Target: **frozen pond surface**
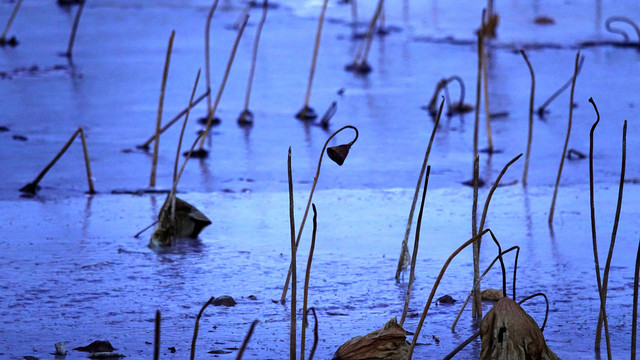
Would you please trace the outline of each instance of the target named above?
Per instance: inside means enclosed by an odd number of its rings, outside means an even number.
[[[210,296],[232,295],[239,303],[233,308],[209,307],[201,321],[197,358],[233,358],[253,319],[260,320],[244,358],[287,358],[290,307],[277,304],[290,260],[286,163],[287,147],[292,146],[297,222],[301,219],[321,148],[331,132],[292,117],[303,105],[320,1],[282,1],[269,14],[261,39],[250,107],[257,119],[252,129],[239,128],[235,120],[242,109],[258,10],[253,9],[217,113],[223,120],[206,142],[210,158],[189,162],[180,184],[181,195],[214,221],[198,238],[159,253],[146,248],[149,232],[139,239],[131,236],[155,219],[165,195],[111,195],[114,190],[134,191],[148,187],[152,155],[136,149],[154,130],[163,63],[170,31],[177,30],[162,117],[165,123],[186,106],[196,72],[203,64],[203,32],[209,1],[88,1],[82,16],[71,65],[62,56],[76,9],[58,7],[54,1],[25,1],[10,31],[21,44],[0,49],[0,125],[8,130],[0,134],[1,200],[0,357],[15,360],[27,354],[49,359],[55,342],[66,341],[69,349],[105,338],[129,358],[151,358],[155,309],[162,310],[162,359],[187,358],[196,314]],[[406,284],[393,279],[413,192],[433,123],[421,106],[426,105],[439,79],[457,74],[466,82],[466,103],[475,103],[476,51],[474,31],[478,26],[482,4],[470,0],[456,8],[444,2],[386,1],[386,22],[392,34],[374,40],[369,60],[374,71],[364,78],[344,71],[360,45],[351,39],[351,6],[329,1],[310,104],[321,115],[334,100],[339,105],[330,130],[349,124],[359,128],[360,136],[342,168],[325,159],[314,200],[318,208],[318,241],[311,274],[310,305],[318,309],[320,342],[316,358],[329,358],[341,343],[381,327],[389,318],[401,315]],[[565,161],[552,232],[546,222],[567,125],[569,91],[553,102],[544,120],[535,117],[528,189],[518,184],[499,188],[492,199],[487,224],[506,247],[521,245],[518,273],[518,298],[543,291],[551,301],[545,336],[550,347],[562,358],[600,358],[592,348],[598,309],[589,218],[588,160]],[[573,122],[569,148],[588,154],[590,128],[596,117],[588,97],[596,100],[602,119],[596,131],[595,160],[596,208],[600,261],[604,265],[614,217],[620,170],[622,122],[628,120],[625,192],[609,284],[608,313],[615,359],[629,355],[634,262],[640,231],[638,226],[640,187],[639,135],[640,52],[636,49],[605,45],[583,47],[584,64],[575,88]],[[640,20],[640,5],[634,2],[598,1],[590,4],[538,2],[527,4],[516,2],[495,5],[500,18],[498,36],[488,47],[491,111],[509,113],[492,121],[494,144],[501,152],[480,157],[480,176],[490,184],[506,162],[526,149],[530,76],[518,49],[525,48],[536,73],[536,108],[571,76],[576,52],[586,42],[612,42],[621,38],[604,30],[604,19],[617,14]],[[442,118],[430,156],[431,174],[410,314],[404,328],[413,331],[440,267],[453,249],[470,237],[471,189],[460,183],[471,178],[474,114]],[[443,357],[476,330],[468,308],[454,333],[449,328],[473,280],[470,249],[452,263],[436,295],[448,294],[459,300],[455,305],[431,307],[414,358]],[[216,93],[236,33],[227,28],[236,21],[245,4],[221,0],[212,23],[212,92]],[[21,198],[18,189],[33,179],[80,125],[86,133],[97,195],[88,196],[79,140],[41,182],[42,190],[33,199]],[[178,124],[161,137],[157,188],[169,188],[179,132]],[[192,143],[205,102],[194,108],[184,144]],[[311,233],[309,218],[300,250],[299,269],[304,269]],[[544,303],[536,299],[524,307],[540,324],[544,315]],[[502,182],[521,181],[523,159],[511,166]],[[369,21],[374,5],[359,1],[359,21]],[[479,341],[468,346],[459,358],[477,358]],[[483,264],[491,262],[496,248],[484,241]],[[535,16],[554,17],[556,25],[534,25]],[[501,281],[495,269],[483,286],[498,287]],[[1,19],[8,18],[13,2],[0,2]],[[351,141],[352,134],[345,130],[331,145]],[[487,147],[482,109],[480,147]],[[66,359],[84,358],[86,354],[72,351]],[[212,350],[231,351],[226,355],[207,354]],[[201,78],[198,95],[206,90]]]

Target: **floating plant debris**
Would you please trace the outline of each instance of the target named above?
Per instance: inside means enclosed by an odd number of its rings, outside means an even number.
[[[93,353],[100,352],[111,352],[116,349],[111,345],[112,344],[108,341],[104,340],[98,340],[94,341],[88,345],[74,348],[73,350]]]
[[[158,217],[159,221],[157,226],[151,238],[150,245],[170,246],[176,238],[197,238],[198,235],[204,228],[212,223],[205,215],[192,205],[179,198],[169,194],[167,197]],[[175,199],[175,209],[172,210],[171,198]]]
[[[397,319],[393,318],[386,323],[382,328],[374,331],[364,336],[358,336],[353,338],[340,346],[334,355],[332,360],[354,360],[377,359],[400,360],[407,359],[409,345],[406,340],[406,332],[404,328],[398,324]]]
[[[458,300],[456,300],[452,297],[449,295],[446,295],[442,296],[436,300],[436,304],[452,304],[456,302]]]
[[[218,297],[213,300],[212,303],[215,306],[220,306],[231,307],[237,305],[237,303],[233,298],[233,297],[227,295],[223,295],[223,296]]]
[[[558,359],[557,355],[547,346],[542,332],[534,320],[514,301],[507,297],[502,297],[485,316],[480,323],[481,348],[480,360],[505,359],[536,359],[549,360]]]

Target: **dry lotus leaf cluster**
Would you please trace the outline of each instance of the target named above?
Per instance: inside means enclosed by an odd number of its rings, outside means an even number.
[[[334,355],[333,360],[356,360],[377,359],[402,360],[406,359],[408,353],[409,345],[406,340],[406,332],[403,327],[398,324],[395,317],[385,324],[383,328],[374,331],[364,336],[358,336],[353,338],[340,346]]]
[[[171,196],[168,196],[160,212],[158,225],[152,235],[150,245],[170,246],[173,240],[177,238],[196,238],[203,228],[211,224],[210,220],[194,206],[175,196],[175,219],[171,218],[170,203]]]
[[[500,289],[493,289],[489,288],[481,291],[481,296],[482,300],[487,301],[497,301],[503,298],[503,291]]]
[[[549,349],[545,342],[544,336],[535,321],[513,300],[503,296],[485,316],[480,323],[481,349],[480,360],[526,360],[530,359],[557,360],[557,355]]]

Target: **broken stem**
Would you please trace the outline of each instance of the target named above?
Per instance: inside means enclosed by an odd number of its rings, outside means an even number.
[[[199,150],[203,150],[204,143],[209,130],[210,130],[215,113],[225,87],[236,52],[238,45],[243,33],[247,23],[248,15],[245,15],[244,20],[238,32],[227,64],[222,82],[218,92],[213,106],[208,114],[206,127],[204,131],[204,135],[201,139]]]
[[[423,215],[424,206],[428,184],[429,177],[430,173],[430,166],[428,166],[426,171],[426,175],[424,185],[421,202],[416,228],[414,244],[413,249],[413,254],[411,259],[411,263],[410,274],[405,301],[401,318],[399,325],[403,326],[407,313],[410,301],[411,291],[412,285],[414,278],[416,262],[419,244],[419,240]]]
[[[194,328],[194,331],[192,339],[190,356],[190,360],[194,360],[195,358],[195,352],[196,344],[199,328],[199,322],[202,315],[205,309],[212,303],[215,298],[216,297],[211,297],[202,307],[197,316]]]
[[[84,155],[87,178],[89,189],[88,194],[95,194],[95,190],[93,186],[93,182],[91,178],[91,172],[88,152],[83,130],[80,126],[73,134],[67,142],[54,158],[38,175],[33,181],[20,189],[20,191],[35,194],[38,188],[38,184],[46,174],[68,149],[78,134],[81,134],[82,143]]]
[[[179,113],[170,121],[163,126],[160,130],[160,134],[162,134],[171,126],[179,120],[191,109],[194,107],[207,96],[210,94],[209,89],[192,102],[192,104],[184,109]],[[155,132],[146,142],[142,144],[137,146],[137,148],[144,149],[148,149],[149,145],[154,141],[156,137]]]
[[[155,187],[156,183],[156,171],[158,159],[159,145],[159,141],[162,118],[163,107],[166,85],[168,74],[174,38],[175,36],[175,30],[173,30],[170,37],[166,55],[165,64],[163,74],[161,89],[158,108],[156,126],[154,141],[154,147],[152,161],[152,166],[149,185],[151,187]]]
[[[399,278],[401,273],[406,267],[406,263],[412,260],[406,258],[408,255],[408,238],[410,233],[415,207],[420,190],[420,186],[422,182],[422,178],[424,174],[433,142],[439,123],[441,116],[444,103],[444,98],[441,102],[436,120],[434,124],[422,165],[419,175],[418,180],[414,194],[408,220],[402,245],[401,251],[395,276],[396,282]]]
[[[475,242],[472,247],[473,273],[473,285],[472,292],[473,296],[472,307],[472,318],[482,318],[482,308],[481,295],[479,271],[480,244],[479,242]],[[472,220],[472,237],[478,234],[477,222],[478,187],[479,183],[479,156],[475,156],[474,161],[473,184]]]
[[[373,17],[371,21],[370,27],[368,30],[367,37],[365,41],[364,51],[363,52],[360,61],[360,66],[366,64],[371,45],[373,40],[373,36],[375,31],[375,25],[382,11],[384,0],[379,0],[376,10]]]
[[[563,166],[566,153],[570,136],[572,123],[573,103],[575,84],[578,73],[578,66],[580,55],[580,51],[578,51],[576,55],[574,71],[574,75],[572,78],[572,83],[570,95],[569,117],[568,122],[568,126],[564,145],[561,159],[559,167],[552,200],[548,221],[549,226],[552,226],[553,219],[556,199]]]
[[[11,25],[15,17],[16,16],[22,2],[22,0],[18,0],[15,5],[12,13],[5,27],[1,36],[0,37],[0,42],[3,42],[6,38],[6,36]]]
[[[531,75],[531,89],[529,107],[529,122],[528,133],[527,148],[525,157],[525,161],[522,180],[523,186],[527,186],[527,179],[532,138],[533,126],[533,110],[534,104],[535,82],[535,78],[534,71],[530,62],[524,50],[520,50],[520,54],[521,53],[527,65]]]
[[[73,25],[68,44],[67,50],[65,54],[64,55],[69,58],[73,57],[72,56],[72,50],[79,22],[84,6],[87,0],[85,0],[80,2]]]

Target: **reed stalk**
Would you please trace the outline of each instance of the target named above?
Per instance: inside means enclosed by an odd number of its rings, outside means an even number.
[[[446,270],[453,259],[463,250],[468,246],[479,239],[488,232],[492,233],[490,229],[486,229],[475,236],[473,236],[454,251],[445,262],[438,275],[429,296],[415,332],[414,333],[412,341],[408,351],[407,359],[411,359],[415,346],[416,346],[418,337],[431,304],[438,286]],[[496,238],[493,235],[492,237],[498,248],[498,253],[502,253],[500,245]],[[500,261],[503,269],[503,284],[504,282],[504,265],[501,257]]]
[[[10,27],[15,17],[16,16],[22,2],[22,0],[18,0],[15,5],[11,15],[9,18],[0,38],[0,45],[4,45],[5,41],[6,41],[6,37]]]
[[[427,189],[430,172],[430,166],[427,166],[425,181],[422,196],[420,208],[417,222],[415,236],[413,251],[413,255],[411,259],[411,263],[410,274],[405,301],[401,318],[399,325],[402,326],[406,318],[410,301],[411,291],[412,286],[414,278],[419,242],[423,212]]]
[[[253,116],[249,109],[249,104],[252,85],[256,64],[258,48],[261,33],[264,23],[266,19],[268,7],[268,1],[264,0],[263,5],[262,17],[261,18],[257,28],[253,46],[251,61],[251,66],[249,74],[247,88],[245,98],[244,108],[238,120],[241,125],[247,125],[253,123]]]
[[[368,39],[372,38],[375,31],[375,26],[381,7],[381,1],[379,0],[378,4],[374,13],[372,17],[367,26],[367,30],[364,35],[364,40],[360,44],[357,51],[353,61],[344,68],[348,71],[357,71],[363,62],[360,62],[364,55],[365,49],[367,47]]]
[[[529,107],[529,122],[527,144],[523,174],[522,182],[525,187],[527,186],[527,182],[529,163],[531,148],[533,128],[533,109],[534,105],[535,83],[535,76],[534,71],[530,62],[524,50],[520,50],[520,54],[521,53],[527,65],[530,72],[531,78],[531,89]]]
[[[211,86],[210,67],[210,26],[213,15],[215,11],[219,0],[214,0],[210,8],[207,18],[205,28],[205,68],[207,91],[207,119],[212,108],[212,105],[210,91]]]
[[[303,305],[303,322],[301,330],[301,352],[300,359],[304,360],[304,355],[306,335],[306,328],[308,327],[307,318],[308,286],[309,288],[310,273],[312,260],[315,247],[316,234],[317,228],[317,213],[315,204],[312,204],[313,216],[313,228],[311,245],[307,263],[304,286]]]
[[[637,319],[638,317],[638,294],[640,271],[640,241],[639,241],[635,265],[634,282],[633,303],[632,320],[631,343],[631,360],[635,360],[636,358]]]
[[[290,360],[296,360],[296,298],[297,294],[296,289],[297,276],[296,265],[296,260],[297,244],[295,234],[294,208],[293,191],[292,171],[291,164],[291,147],[289,147],[287,160],[289,199],[289,212],[291,236],[291,261],[290,272],[292,275],[291,309],[290,342]]]
[[[358,138],[358,131],[355,127],[350,125],[346,125],[335,132],[327,139],[322,149],[318,162],[316,173],[314,177],[308,200],[302,220],[299,228],[297,234],[295,241],[295,245],[297,249],[301,236],[304,227],[311,203],[313,196],[314,191],[319,177],[322,160],[326,149],[329,142],[332,138],[342,131],[348,128],[355,130],[355,137],[349,144],[349,146],[356,142]],[[292,272],[292,267],[290,267],[288,272],[284,286],[282,295],[280,301],[284,304]]]
[[[367,61],[375,30],[375,25],[380,17],[380,15],[383,11],[384,0],[379,0],[378,4],[371,23],[365,42],[364,50],[361,57],[360,62],[356,70],[361,73],[367,73],[371,71],[371,67],[367,63]]]
[[[594,261],[599,298],[600,298],[600,309],[604,311],[604,324],[608,359],[611,359],[610,345],[608,333],[608,324],[606,314],[606,300],[603,292],[598,253],[597,246],[597,237],[595,219],[595,206],[594,187],[593,164],[593,155],[594,135],[595,129],[600,120],[600,114],[592,97],[589,100],[593,106],[597,116],[596,120],[592,126],[590,132],[589,170],[590,188],[590,214],[591,224],[592,240],[594,256]],[[600,349],[600,342],[601,341],[596,341],[594,347],[597,351]],[[596,339],[598,340],[598,334],[596,331]]]
[[[168,74],[172,50],[175,34],[175,30],[173,30],[170,37],[166,55],[164,70],[163,75],[160,95],[158,108],[154,143],[154,147],[152,161],[152,165],[149,186],[154,188],[156,184],[156,171],[158,159],[159,145],[159,141],[162,118],[163,107],[166,85]]]
[[[88,189],[88,194],[95,194],[96,192],[93,184],[91,172],[89,156],[85,138],[83,128],[79,127],[72,135],[55,157],[38,175],[33,181],[20,189],[19,191],[34,194],[39,190],[39,183],[46,174],[68,149],[78,135],[79,133],[81,136],[85,165],[89,190]]]
[[[481,31],[477,31],[477,55],[478,59],[477,68],[477,76],[476,97],[475,112],[474,123],[473,146],[473,158],[475,159],[478,155],[479,119],[480,100],[481,98],[482,81],[483,57],[482,58],[483,40],[483,36]]]
[[[399,280],[400,275],[406,268],[406,263],[410,262],[411,260],[408,249],[408,238],[410,234],[415,208],[420,190],[420,186],[427,166],[429,156],[441,116],[444,103],[444,99],[442,99],[433,129],[429,141],[419,175],[409,215],[401,248],[401,253],[399,258],[395,277],[396,281]]]
[[[568,126],[564,145],[561,158],[556,181],[551,205],[550,210],[548,221],[549,226],[552,226],[553,219],[556,199],[563,166],[570,136],[572,124],[573,104],[575,85],[576,80],[578,73],[578,66],[580,55],[580,51],[578,51],[576,55],[574,71],[574,75],[572,78],[572,82],[570,96],[569,117],[568,122]]]
[[[168,128],[174,124],[179,120],[190,110],[194,107],[207,96],[211,93],[208,89],[206,92],[201,95],[191,103],[191,105],[187,107],[180,112],[170,121],[165,124],[160,130],[160,134],[163,134]],[[135,146],[140,149],[148,150],[149,146],[155,139],[156,136],[155,133],[142,144]]]
[[[176,201],[177,185],[178,165],[182,143],[184,135],[190,112],[189,110],[192,106],[193,100],[198,84],[201,71],[199,68],[195,81],[192,92],[190,98],[189,103],[181,131],[175,157],[174,166],[173,178],[171,191],[169,195],[171,202],[171,217],[173,222],[175,222],[175,205]]]
[[[259,321],[258,320],[254,320],[250,326],[250,327],[246,336],[247,337],[245,337],[236,357],[236,360],[241,360],[244,352],[252,335],[255,328],[255,327]]]
[[[83,0],[85,1],[80,2],[74,21],[73,25],[68,44],[67,50],[64,54],[66,57],[71,58],[72,56],[72,50],[74,43],[80,18],[85,4],[87,0]]]
[[[308,120],[315,119],[317,116],[313,110],[309,105],[309,103],[315,70],[321,37],[321,34],[328,0],[324,0],[318,23],[313,53],[308,82],[304,105],[301,111],[296,114],[296,117],[302,120]]]
[[[197,316],[194,328],[194,331],[191,344],[190,359],[190,360],[194,360],[195,359],[195,355],[196,343],[198,335],[199,329],[199,322],[201,317],[204,312],[205,309],[214,301],[215,297],[211,297],[202,307]]]
[[[473,296],[472,307],[472,318],[482,318],[482,305],[480,291],[479,272],[480,242],[475,242],[472,247],[473,271],[473,284],[472,292]],[[473,188],[472,217],[472,236],[476,236],[478,232],[477,225],[477,210],[478,198],[479,176],[479,156],[474,157]]]
[[[612,232],[610,245],[603,274],[602,287],[603,298],[601,304],[601,308],[597,325],[596,337],[596,341],[599,342],[601,336],[603,323],[603,319],[606,314],[604,311],[604,307],[606,306],[607,292],[609,274],[611,263],[617,232],[621,209],[623,193],[626,162],[626,141],[627,123],[626,119],[623,126],[622,147],[621,171],[618,196],[616,210]]]
[[[488,146],[487,153],[492,154],[494,150],[493,143],[491,124],[491,120],[489,100],[488,77],[487,58],[484,32],[480,37],[480,42],[482,61],[483,84],[484,96],[485,119],[486,127]],[[482,28],[484,28],[485,13],[483,10]]]
[[[204,158],[206,153],[204,149],[203,150],[205,140],[210,129],[212,125],[213,119],[226,84],[236,52],[238,45],[248,20],[248,15],[246,15],[238,32],[227,64],[222,82],[218,92],[214,103],[208,115],[207,119],[207,123],[204,132],[204,136],[202,136],[199,147],[197,155]]]
[[[161,319],[161,315],[160,310],[156,310],[155,321],[154,342],[154,352],[153,359],[155,360],[159,360],[160,352],[160,343]]]

